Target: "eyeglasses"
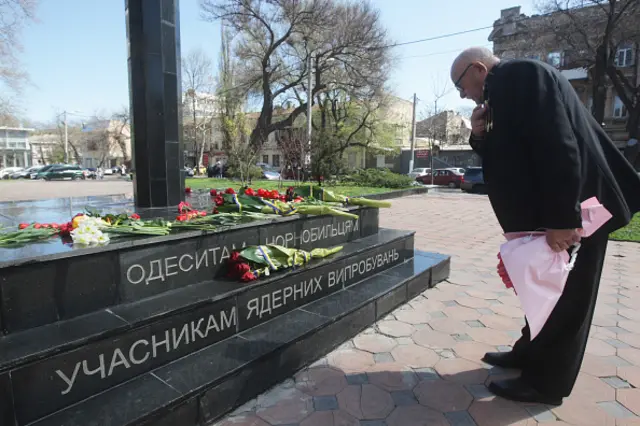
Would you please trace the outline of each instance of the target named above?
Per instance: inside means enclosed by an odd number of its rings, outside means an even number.
[[[458,91],[462,92],[464,90],[460,85],[461,80],[463,79],[466,73],[474,64],[472,63],[468,65],[467,66],[463,72],[454,84],[454,85]]]

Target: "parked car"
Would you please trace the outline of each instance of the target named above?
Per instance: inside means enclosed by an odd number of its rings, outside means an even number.
[[[32,173],[37,173],[41,168],[42,170],[42,166],[33,166],[29,168],[12,174],[10,175],[11,179],[30,179]]]
[[[106,168],[103,170],[103,174],[106,175],[113,175],[114,173],[113,169],[111,168]]]
[[[33,179],[39,179],[41,178],[40,174],[48,171],[52,168],[56,166],[61,166],[64,164],[48,164],[50,165],[46,165],[41,168],[36,172],[31,173],[30,178]]]
[[[20,172],[25,169],[21,167],[9,167],[0,170],[0,179],[10,179],[11,175],[18,172]]]
[[[486,193],[486,188],[483,176],[483,171],[481,167],[473,167],[467,169],[464,175],[460,186],[462,190],[467,192]]]
[[[453,167],[455,168],[447,168],[447,170],[450,170],[463,175],[466,171],[466,169],[464,168],[457,168]]]
[[[189,167],[185,166],[184,167],[185,176],[189,177],[193,177],[194,175],[194,170]]]
[[[80,166],[74,165],[56,165],[47,170],[48,171],[38,173],[39,178],[47,181],[54,180],[60,180],[69,179],[74,180],[81,179],[85,180],[85,175],[83,170]]]
[[[263,175],[263,178],[269,180],[279,180],[281,177],[280,171],[277,169],[273,167],[267,166],[261,166]]]
[[[427,173],[428,173],[432,170],[429,168],[414,168],[408,175],[408,176],[415,179],[426,174]]]
[[[95,168],[84,168],[83,171],[85,178],[90,179],[94,179],[94,181],[97,177],[97,169]]]
[[[434,171],[433,178],[433,184],[439,186],[446,186],[451,188],[455,188],[460,187],[463,175],[448,169],[438,169]],[[426,174],[417,178],[416,177],[416,181],[427,185],[431,184],[432,180],[431,176],[431,172]]]

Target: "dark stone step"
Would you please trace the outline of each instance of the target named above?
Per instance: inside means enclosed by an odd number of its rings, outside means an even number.
[[[413,256],[413,231],[382,230],[377,234],[345,245],[343,251],[329,258],[316,261],[304,268],[279,274],[251,285],[212,282],[194,285],[173,292],[72,320],[61,326],[48,326],[8,336],[0,340],[0,364],[5,371],[10,368],[13,393],[18,419],[21,425],[140,375],[304,305],[320,299],[403,262]],[[81,331],[88,331],[87,335],[81,337]]]
[[[335,246],[376,234],[378,230],[378,209],[364,208],[349,208],[351,212],[359,216],[358,220],[332,216],[296,216],[232,227],[216,233],[199,231],[182,233],[161,237],[128,238],[117,240],[106,246],[80,249],[73,249],[60,243],[33,244],[19,249],[0,249],[0,325],[3,333],[8,334],[73,318],[119,304],[139,300],[196,283],[210,280],[219,273],[225,260],[234,249],[249,245],[272,243],[303,249]]]
[[[142,425],[167,426],[171,425],[192,426],[207,424],[261,393],[330,351],[420,292],[432,286],[448,276],[449,258],[441,255],[417,253],[415,257],[401,264],[321,299],[290,311],[271,320],[147,373],[141,375],[123,384],[34,422],[32,426],[125,426]],[[34,396],[31,401],[32,410],[38,411],[39,399]],[[437,275],[432,274],[436,268],[440,271]]]

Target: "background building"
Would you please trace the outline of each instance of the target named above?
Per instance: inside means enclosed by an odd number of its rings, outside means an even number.
[[[28,167],[32,165],[31,156],[31,147],[29,141],[29,136],[33,129],[8,127],[0,127],[0,168],[11,167]]]
[[[493,50],[495,55],[503,59],[528,58],[544,61],[558,68],[567,77],[585,105],[590,109],[593,103],[590,70],[591,65],[585,59],[586,47],[580,47],[578,43],[560,42],[553,30],[555,25],[564,22],[557,17],[560,12],[544,15],[528,16],[520,12],[521,8],[519,6],[502,10],[500,18],[494,22],[494,28],[488,39],[493,43]],[[619,149],[624,150],[629,138],[626,128],[628,112],[609,81],[606,88],[606,99],[604,127]],[[615,65],[625,75],[638,84],[639,80],[638,55],[638,44],[634,42],[625,42],[619,44],[615,53]],[[603,14],[599,7],[609,7],[597,5],[572,10],[573,15],[587,22],[589,14]],[[597,28],[584,33],[596,36],[604,30]],[[604,20],[594,16],[594,25],[604,25]],[[581,40],[577,34],[575,40]]]

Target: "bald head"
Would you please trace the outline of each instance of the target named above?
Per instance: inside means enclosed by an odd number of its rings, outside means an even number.
[[[459,54],[452,64],[451,71],[451,76],[454,81],[455,71],[465,67],[474,62],[479,62],[485,65],[489,69],[493,67],[496,63],[500,62],[500,59],[495,56],[492,51],[484,47],[470,47]]]
[[[500,61],[489,49],[482,47],[471,47],[459,54],[452,64],[450,76],[456,87],[459,91],[461,97],[473,100],[478,104],[482,102],[484,81],[489,71]]]

